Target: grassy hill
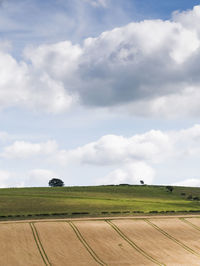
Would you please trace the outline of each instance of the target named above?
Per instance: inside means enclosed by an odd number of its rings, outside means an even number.
[[[56,217],[59,216],[65,217],[92,216],[127,215],[136,215],[139,213],[143,213],[147,214],[151,213],[155,213],[194,212],[200,212],[200,202],[197,197],[194,201],[195,196],[200,198],[200,188],[178,187],[174,187],[173,192],[169,192],[165,186],[151,186],[125,185],[113,186],[108,186],[69,187],[47,188],[14,188],[0,189],[0,219],[15,219],[52,216]],[[192,195],[193,199],[189,201],[188,196]]]

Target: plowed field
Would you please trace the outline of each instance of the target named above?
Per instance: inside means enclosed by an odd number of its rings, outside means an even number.
[[[0,265],[5,266],[36,266],[49,265],[62,266],[69,265],[74,266],[95,265],[139,265],[178,265],[176,266],[185,265],[200,265],[200,218],[191,218],[185,217],[181,218],[175,217],[167,218],[163,217],[151,218],[144,218],[117,218],[78,220],[52,220],[13,222],[4,222],[0,223]]]

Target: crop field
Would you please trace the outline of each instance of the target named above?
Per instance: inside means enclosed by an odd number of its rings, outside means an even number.
[[[150,217],[117,218],[112,217],[95,219],[75,219],[15,221],[5,221],[0,223],[0,265],[13,266],[37,266],[54,265],[60,266],[69,265],[73,266],[92,265],[120,265],[124,266],[133,265],[178,265],[200,265],[200,216],[163,217]]]
[[[141,213],[148,214],[153,214],[157,213],[164,214],[183,212],[200,212],[200,188],[177,187],[171,192],[167,190],[165,186],[155,186],[119,185],[117,186],[111,185],[109,186],[78,187],[38,188],[12,188],[0,189],[0,220],[17,219],[43,218],[62,217],[66,218],[75,217],[92,217],[109,216],[140,215]]]

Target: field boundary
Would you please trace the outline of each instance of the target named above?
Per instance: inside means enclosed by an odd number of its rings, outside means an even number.
[[[38,233],[35,227],[34,223],[29,223],[32,231],[33,235],[35,241],[41,256],[46,266],[51,266],[51,263],[50,263],[45,251],[40,240]]]
[[[165,264],[160,262],[147,253],[131,240],[114,224],[109,220],[105,220],[105,222],[107,222],[121,237],[127,242],[138,252],[151,261],[156,264],[161,266],[165,266]]]
[[[108,265],[102,261],[95,252],[86,241],[78,229],[74,224],[73,222],[67,222],[71,227],[80,241],[84,246],[86,249],[90,254],[96,262],[103,266],[104,266]]]
[[[200,257],[200,254],[195,251],[191,248],[186,245],[179,240],[172,236],[162,229],[156,225],[152,222],[147,219],[144,219],[145,223],[146,222],[157,230],[164,235],[176,243],[189,252],[197,256],[198,257]]]
[[[192,214],[178,215],[174,215],[176,214],[171,215],[167,214],[168,215],[152,215],[124,216],[116,216],[92,217],[83,217],[59,218],[43,218],[33,219],[13,220],[8,220],[0,221],[0,224],[4,224],[21,223],[28,223],[47,222],[61,222],[80,221],[91,221],[110,220],[121,220],[126,219],[133,220],[156,219],[162,219],[185,218],[200,218],[200,215],[195,214],[191,215]]]

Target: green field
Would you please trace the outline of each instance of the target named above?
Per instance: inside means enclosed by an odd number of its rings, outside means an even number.
[[[82,187],[34,188],[14,188],[0,189],[0,219],[5,219],[38,217],[42,217],[46,216],[51,217],[61,216],[66,217],[118,215],[136,215],[139,213],[153,213],[188,212],[200,212],[200,201],[196,200],[189,200],[186,198],[190,195],[200,198],[200,188],[178,187],[174,187],[173,193],[168,191],[165,186],[152,186],[122,185],[117,186],[98,186]]]

